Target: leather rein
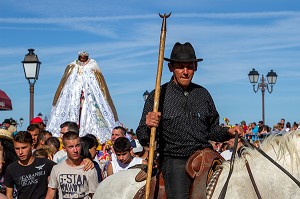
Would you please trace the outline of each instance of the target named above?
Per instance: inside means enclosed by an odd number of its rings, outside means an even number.
[[[254,145],[250,143],[243,137],[239,137],[239,136],[236,132],[235,137],[234,145],[230,161],[230,168],[228,176],[226,181],[222,189],[218,198],[219,199],[224,199],[226,194],[227,189],[229,182],[230,179],[233,172],[234,164],[235,161],[234,161],[236,154],[237,150],[238,138],[240,138],[245,146],[255,149],[262,155],[266,158],[272,163],[276,166],[282,171],[295,182],[298,186],[300,189],[300,181],[298,180],[292,175],[284,168],[275,161],[262,150]],[[253,185],[258,198],[259,199],[261,199],[262,198],[259,192],[248,163],[246,159],[246,164],[247,170],[249,174],[251,181]]]

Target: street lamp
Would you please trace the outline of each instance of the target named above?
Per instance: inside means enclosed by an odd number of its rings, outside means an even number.
[[[41,62],[39,61],[37,56],[34,52],[34,49],[28,49],[29,53],[26,55],[25,56],[24,61],[22,61],[24,70],[25,77],[28,81],[30,89],[30,108],[29,121],[33,118],[34,112],[34,85],[36,81],[37,80],[38,80],[40,66]]]
[[[39,117],[42,119],[43,115],[44,114],[40,113],[36,116]]]
[[[48,119],[48,118],[45,114],[43,121],[45,125],[47,125]]]
[[[148,97],[149,93],[147,90],[143,93],[144,102],[145,101],[146,101]]]
[[[260,89],[262,93],[262,120],[264,123],[265,125],[265,115],[264,98],[265,90],[266,90],[271,94],[273,90],[273,87],[276,82],[277,78],[277,74],[272,70],[267,74],[267,79],[268,83],[266,83],[264,76],[263,74],[262,77],[256,89],[255,88],[256,83],[258,82],[259,74],[255,69],[252,69],[252,71],[250,71],[248,75],[250,82],[253,86],[253,90],[255,93]],[[270,84],[271,88],[269,90],[269,86]]]
[[[22,119],[21,117],[19,120],[19,124],[22,128],[22,125],[24,121],[23,117]]]

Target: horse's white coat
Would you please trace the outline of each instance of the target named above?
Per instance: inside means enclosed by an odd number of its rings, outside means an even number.
[[[146,181],[141,182],[137,182],[135,181],[135,177],[138,173],[141,170],[138,168],[136,169],[130,169],[122,171],[121,171],[106,178],[100,183],[93,197],[93,199],[132,199],[137,192],[141,187],[145,185]]]
[[[255,150],[247,149],[246,153],[248,153],[246,157],[248,161],[256,183],[262,198],[265,199],[300,199],[300,188],[285,174],[278,168],[263,156]],[[272,136],[266,139],[261,145],[261,149],[293,175],[296,179],[300,180],[300,131],[292,132],[287,133],[283,136]],[[235,161],[234,170],[230,180],[225,199],[256,199],[257,197],[246,168],[244,159],[240,158]],[[227,178],[229,170],[229,163],[227,162],[223,164],[223,171],[218,181],[216,189],[212,198],[214,199],[219,197],[219,194]]]

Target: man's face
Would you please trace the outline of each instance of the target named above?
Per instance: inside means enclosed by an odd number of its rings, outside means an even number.
[[[197,69],[197,63],[195,62],[174,62],[173,65],[170,62],[168,65],[170,72],[173,72],[174,78],[174,82],[178,85],[184,89],[188,88],[192,80],[194,73]]]
[[[14,142],[14,148],[17,155],[21,161],[25,161],[31,158],[32,156],[32,145],[29,144],[31,143],[26,143]]]
[[[80,152],[81,148],[80,143],[80,138],[75,138],[77,139],[69,140],[64,140],[64,149],[67,153],[68,158],[72,160],[78,160],[80,157]]]
[[[68,132],[68,127],[66,126],[62,128],[61,127],[60,134],[61,139],[65,133]]]
[[[126,164],[131,162],[132,158],[131,153],[130,155],[130,151],[125,151],[127,152],[120,152],[116,153],[117,158],[121,163]]]
[[[33,131],[29,131],[30,135],[31,134],[33,142],[33,145],[36,145],[37,141],[37,138],[39,134],[39,129],[34,129]]]
[[[111,139],[111,140],[113,144],[115,140],[120,137],[123,137],[123,135],[121,131],[121,129],[113,129]]]
[[[47,134],[45,134],[45,136],[44,136],[44,140],[40,140],[39,144],[41,144],[42,146],[45,145],[45,142],[48,138],[53,137],[50,134],[47,133]],[[45,141],[44,140],[45,140]]]

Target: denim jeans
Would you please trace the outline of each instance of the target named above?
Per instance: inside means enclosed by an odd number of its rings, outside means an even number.
[[[168,199],[188,199],[189,195],[189,189],[191,184],[191,180],[190,179],[187,175],[185,171],[185,168],[186,162],[188,158],[182,158],[164,157],[163,161],[162,162],[162,169],[165,187],[166,193]]]

